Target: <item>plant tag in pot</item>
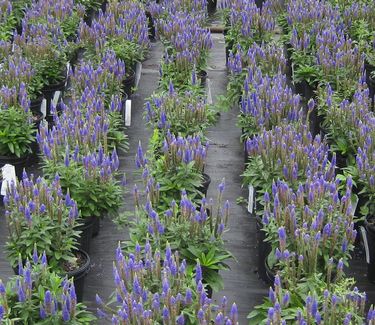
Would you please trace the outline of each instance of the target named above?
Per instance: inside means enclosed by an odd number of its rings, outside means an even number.
[[[135,83],[135,87],[138,88],[139,83],[141,75],[142,69],[142,64],[141,62],[137,62],[136,67],[136,72]]]
[[[41,111],[43,114],[44,119],[46,116],[46,110],[47,104],[46,99],[43,99],[41,106]]]
[[[248,212],[252,214],[253,213],[254,201],[254,187],[250,184],[249,186],[248,184],[248,189],[249,193],[248,198],[248,206],[247,208]]]
[[[207,92],[207,102],[210,106],[211,105],[213,104],[212,95],[211,88],[211,84],[212,84],[210,79],[208,79],[207,82],[208,87]]]
[[[131,124],[131,100],[127,99],[129,100],[126,100],[125,106],[125,110],[124,119],[125,126],[130,126]]]
[[[16,177],[15,168],[13,165],[7,164],[2,167],[2,178],[1,195],[6,195],[7,188],[9,184],[11,184],[12,181],[16,182]]]
[[[54,96],[52,102],[53,106],[56,107],[57,107],[57,105],[59,101],[61,95],[61,91],[56,91],[54,94]]]

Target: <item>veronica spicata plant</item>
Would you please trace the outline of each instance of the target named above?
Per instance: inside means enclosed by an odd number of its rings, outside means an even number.
[[[24,266],[20,263],[18,269],[19,275],[10,279],[5,286],[0,279],[0,322],[6,324],[12,324],[18,322],[25,324],[56,324],[60,323],[69,324],[90,324],[95,320],[95,316],[89,312],[84,304],[77,302],[77,298],[74,285],[72,279],[63,278],[52,270],[47,263],[47,257],[45,251],[40,257],[35,248],[31,261],[28,258]]]
[[[231,253],[226,250],[222,236],[228,224],[229,212],[229,202],[227,201],[223,204],[224,181],[219,185],[216,203],[212,200],[203,199],[200,203],[200,208],[197,208],[195,203],[188,196],[185,191],[182,191],[179,202],[172,201],[169,207],[165,209],[158,205],[158,196],[160,196],[158,185],[154,180],[150,180],[146,187],[146,191],[147,199],[144,205],[140,202],[140,195],[138,190],[135,186],[134,192],[135,210],[136,219],[131,227],[130,242],[126,242],[125,247],[129,248],[134,247],[141,237],[145,241],[147,237],[154,247],[164,250],[168,242],[173,249],[178,249],[183,257],[187,260],[189,266],[194,265],[198,259],[202,267],[205,281],[215,291],[221,290],[223,286],[223,280],[217,271],[228,269],[227,260],[233,257]]]
[[[8,0],[2,0],[0,3],[0,40],[5,41],[9,40],[13,34],[14,28],[16,27],[17,21],[12,9],[12,2]]]
[[[362,131],[362,125],[371,118],[369,92],[367,87],[359,86],[357,91],[355,92],[351,101],[345,99],[340,102],[332,88],[328,85],[325,92],[321,97],[318,105],[319,113],[324,116],[324,120],[322,126],[327,134],[328,140],[330,144],[330,149],[335,152],[339,153],[345,158],[348,166],[353,166],[355,163],[355,158],[359,142],[364,135]]]
[[[0,155],[5,156],[9,156],[24,157],[31,152],[31,144],[35,138],[35,131],[36,131],[32,122],[32,116],[29,110],[29,102],[25,84],[21,83],[18,92],[16,87],[9,88],[4,86],[0,89]]]
[[[38,178],[34,181],[33,175],[29,177],[25,172],[23,178],[18,184],[12,183],[9,190],[4,198],[5,212],[9,233],[6,249],[8,257],[12,266],[16,267],[19,257],[23,262],[28,258],[32,258],[34,247],[39,251],[44,251],[49,260],[50,265],[53,270],[59,271],[63,271],[68,264],[72,265],[76,265],[76,259],[74,254],[77,244],[78,233],[75,229],[78,212],[76,203],[70,198],[69,194],[63,195],[59,179],[57,176],[49,185],[43,178]]]
[[[183,137],[192,136],[196,134],[203,136],[205,130],[215,122],[215,113],[212,107],[209,105],[204,97],[199,95],[197,97],[193,92],[187,91],[180,94],[174,90],[173,84],[171,84],[168,93],[154,94],[149,101],[147,101],[145,106],[144,115],[146,121],[153,129],[158,128],[164,136],[166,135],[168,130],[175,135],[180,135]]]
[[[107,304],[97,295],[96,299],[98,306],[98,316],[112,321],[112,324],[148,324],[152,323],[175,324],[224,324],[238,324],[238,315],[237,308],[234,303],[229,313],[227,311],[227,301],[225,297],[215,314],[211,301],[207,296],[202,283],[202,270],[198,262],[193,276],[187,272],[186,260],[181,260],[177,251],[173,253],[168,245],[162,258],[159,250],[153,252],[151,247],[147,242],[143,254],[139,245],[134,252],[124,256],[119,247],[116,251],[116,259],[114,263],[113,271],[116,290],[114,294],[115,302]],[[131,300],[131,306],[126,305]]]
[[[37,138],[40,148],[48,147],[55,161],[63,161],[65,154],[65,149],[67,144],[72,151],[78,150],[81,155],[96,151],[101,146],[106,155],[115,148],[126,150],[127,146],[126,137],[121,126],[121,114],[122,102],[119,97],[112,97],[108,110],[105,104],[104,97],[100,97],[93,88],[86,87],[83,93],[79,96],[73,94],[68,104],[61,103],[60,107],[62,111],[60,115],[55,113],[54,118],[55,125],[51,128],[40,126]]]
[[[284,181],[295,190],[308,179],[312,177],[319,177],[323,176],[328,181],[333,179],[335,175],[335,161],[329,162],[328,157],[328,147],[319,135],[313,138],[306,125],[297,128],[290,126],[275,127],[272,131],[262,131],[258,136],[247,140],[246,145],[247,151],[249,155],[249,160],[245,171],[243,175],[245,184],[250,184],[256,188],[260,195],[257,196],[257,200],[262,201],[264,192],[271,192],[273,183],[279,179]]]
[[[229,18],[230,28],[225,36],[226,42],[232,45],[240,44],[243,50],[247,51],[254,41],[260,43],[263,41],[270,41],[273,32],[275,28],[275,19],[271,9],[269,0],[264,2],[261,10],[257,7],[255,1],[235,1],[230,8]]]
[[[250,76],[248,75],[259,73],[260,70],[263,74],[271,77],[279,73],[284,73],[286,70],[286,60],[284,53],[283,46],[274,42],[269,43],[263,43],[260,45],[254,42],[247,51],[242,48],[240,44],[236,45],[234,50],[229,53],[227,65],[230,72],[229,81],[227,87],[227,91],[226,95],[220,98],[221,104],[228,108],[235,104],[240,100],[244,85],[245,80]]]
[[[268,296],[262,305],[258,305],[248,316],[250,323],[279,325],[294,324],[302,325],[303,324],[311,325],[316,324],[361,324],[365,322],[365,314],[366,294],[360,291],[354,286],[355,282],[353,278],[341,278],[333,284],[327,285],[321,277],[315,274],[312,278],[308,279],[294,287],[285,287],[281,281],[286,279],[276,275],[274,285],[274,289],[270,288]],[[372,324],[374,317],[372,308],[367,317],[368,324]]]
[[[363,195],[366,200],[366,204],[361,209],[361,214],[365,216],[373,216],[375,213],[375,206],[374,202],[375,192],[375,125],[375,118],[373,114],[369,114],[367,119],[360,128],[359,147],[357,152],[355,173],[358,178],[358,185],[360,190],[359,195]]]
[[[109,214],[113,214],[117,212],[122,203],[123,187],[123,182],[118,181],[116,177],[119,166],[119,160],[115,150],[110,154],[106,155],[101,147],[97,150],[99,151],[80,155],[78,147],[72,153],[67,145],[65,149],[65,156],[63,161],[55,161],[53,155],[48,146],[44,145],[43,148],[44,160],[43,173],[51,181],[58,173],[62,188],[65,192],[69,192],[71,196],[76,202],[82,217],[100,217]]]
[[[286,76],[281,74],[277,74],[273,77],[266,76],[260,77],[257,83],[252,83],[252,77],[251,72],[245,79],[244,90],[242,97],[238,124],[242,129],[242,139],[246,139],[255,135],[264,130],[270,130],[276,126],[280,126],[284,124],[290,124],[301,125],[303,122],[303,112],[300,95],[294,95],[292,90],[287,84]]]
[[[71,73],[71,88],[76,95],[79,96],[84,93],[86,88],[93,89],[94,91],[91,100],[95,101],[95,96],[104,96],[106,104],[109,105],[112,96],[117,96],[122,93],[121,84],[125,77],[125,63],[117,58],[115,53],[109,50],[104,52],[101,56],[96,57],[96,60],[92,61],[84,61],[80,63],[73,73]]]
[[[314,273],[328,274],[328,283],[332,270],[331,264],[340,261],[347,266],[357,233],[354,227],[354,210],[351,200],[352,179],[348,178],[345,194],[340,198],[337,183],[327,181],[322,177],[314,177],[299,187],[295,193],[285,182],[279,181],[272,186],[272,201],[267,192],[264,199],[265,207],[262,218],[267,240],[272,245],[272,251],[268,258],[268,263],[271,268],[278,263],[276,267],[283,270],[281,274],[288,274],[288,279],[292,285],[301,279]]]
[[[202,144],[199,136],[189,136],[186,138],[179,136],[175,136],[168,132],[162,146],[161,151],[154,154],[150,152],[150,161],[145,161],[141,147],[139,144],[136,160],[137,168],[143,167],[143,178],[146,185],[151,177],[156,179],[160,187],[160,200],[159,204],[162,206],[168,206],[173,199],[178,200],[182,190],[186,190],[188,194],[197,199],[202,193],[198,190],[202,185],[203,177],[202,175],[207,154],[208,144]]]

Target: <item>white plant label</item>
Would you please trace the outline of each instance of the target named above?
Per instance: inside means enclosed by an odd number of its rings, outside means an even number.
[[[12,181],[16,182],[16,179],[15,168],[13,165],[7,164],[2,167],[2,178],[1,195],[6,195],[6,192],[8,187],[11,183]]]
[[[207,79],[207,83],[208,87],[207,92],[207,103],[210,105],[214,104],[213,103],[211,88],[211,84],[212,84],[210,79]]]
[[[123,122],[125,122],[125,126],[130,126],[131,124],[131,100],[127,99],[129,100],[126,100],[125,107],[125,112],[124,117],[125,121]]]
[[[366,259],[367,264],[371,263],[370,262],[370,257],[368,244],[366,231],[364,227],[362,226],[360,226],[360,229],[364,245],[365,249]]]
[[[46,108],[47,104],[46,99],[43,99],[41,106],[41,111],[43,114],[44,119],[46,116]]]
[[[52,102],[53,107],[55,107],[56,109],[59,99],[60,99],[61,91],[56,91],[54,94],[54,96]]]
[[[141,62],[137,62],[136,67],[136,72],[135,87],[138,88],[139,83],[141,76],[142,68],[142,64]]]
[[[254,201],[254,187],[250,184],[248,187],[249,194],[248,197],[248,206],[247,208],[248,212],[252,214],[253,213]]]

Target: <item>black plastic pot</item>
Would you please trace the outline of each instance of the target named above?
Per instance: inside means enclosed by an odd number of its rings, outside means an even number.
[[[41,112],[41,106],[44,98],[43,95],[42,95],[37,98],[33,100],[30,101],[30,108],[31,112],[36,113],[36,114],[40,112]]]
[[[275,279],[275,275],[276,275],[270,268],[268,264],[267,259],[265,259],[264,264],[266,272],[266,280],[265,278],[266,283],[273,286]]]
[[[84,18],[84,22],[89,26],[91,27],[95,12],[93,8],[88,9],[90,10],[86,10]]]
[[[369,96],[371,100],[372,109],[373,107],[374,109],[374,105],[375,89],[375,79],[373,78],[369,75],[368,78],[367,82],[369,90]]]
[[[83,57],[84,55],[85,49],[81,48],[79,48],[75,50],[73,55],[72,56],[70,60],[71,67],[74,72],[75,70],[75,69],[79,62]]]
[[[133,94],[133,89],[135,86],[136,74],[134,69],[129,69],[128,71],[130,72],[128,76],[123,80],[123,90],[125,94],[129,97]]]
[[[78,248],[90,254],[91,240],[93,236],[93,228],[95,221],[96,217],[86,217],[88,218],[84,218],[79,221],[80,225],[75,228],[80,231],[81,231],[80,236],[78,242]]]
[[[155,40],[156,38],[156,32],[155,28],[154,21],[150,12],[146,10],[145,12],[148,22],[148,31],[149,39],[151,40]]]
[[[323,117],[322,116],[318,114],[318,109],[316,105],[311,112],[309,116],[310,130],[310,131],[314,137],[315,136],[321,133],[322,130],[321,127],[323,121]]]
[[[107,0],[106,0],[102,2],[101,5],[101,9],[104,14],[106,11],[106,9],[108,2]]]
[[[365,220],[364,225],[365,232],[362,232],[362,235],[364,235],[364,241],[366,253],[367,267],[367,277],[370,282],[375,284],[375,216],[367,216]]]
[[[261,9],[263,5],[264,1],[265,0],[255,0],[255,2],[257,6],[257,7]]]
[[[94,217],[94,221],[93,228],[92,237],[96,237],[99,234],[100,230],[100,219],[102,218],[98,217]]]
[[[266,282],[270,281],[269,280],[269,277],[267,273],[266,265],[268,255],[271,253],[271,247],[270,243],[266,242],[265,243],[266,236],[265,232],[262,230],[263,226],[262,220],[260,216],[256,216],[256,235],[258,251],[258,274],[260,278],[261,279]]]
[[[231,42],[226,42],[225,45],[226,59],[226,63],[228,63],[229,57],[229,55],[233,48],[234,43],[232,42],[234,41],[229,41]]]
[[[28,156],[19,157],[13,156],[0,156],[0,168],[7,164],[13,165],[15,167],[15,171],[16,175],[19,180],[22,179],[22,175],[24,168],[26,168],[28,161]]]
[[[200,70],[197,74],[198,77],[200,81],[200,85],[202,88],[206,88],[207,82],[207,76],[209,74],[205,71],[204,70]]]
[[[78,269],[71,271],[67,273],[68,278],[73,278],[73,280],[77,297],[77,302],[82,302],[83,298],[84,288],[84,280],[90,269],[90,258],[88,254],[84,251],[82,250],[78,250],[77,254],[81,254],[82,261],[81,265]]]
[[[53,116],[51,113],[51,106],[52,100],[55,94],[55,92],[59,91],[63,92],[65,90],[66,80],[67,82],[67,78],[65,75],[64,79],[57,83],[49,85],[42,90],[43,93],[46,99],[46,117],[45,117],[48,123],[51,124],[53,123]]]
[[[30,146],[32,153],[29,157],[29,162],[28,160],[29,165],[31,165],[37,162],[38,162],[38,155],[40,151],[39,148],[36,138],[35,139],[30,145]],[[35,127],[38,131],[41,123],[42,123],[43,119],[43,114],[41,111],[37,112],[38,111],[34,111],[32,112],[33,118],[33,122],[35,126]]]
[[[217,6],[217,0],[208,0],[207,3],[207,13],[210,15],[214,14],[216,12]]]
[[[81,264],[76,270],[70,271],[65,274],[69,279],[73,277],[73,281],[78,302],[82,302],[83,300],[84,286],[84,280],[90,269],[90,263],[91,261],[89,255],[84,251],[80,249],[76,252],[76,257],[80,257]],[[17,265],[16,267],[12,267],[13,270],[16,275],[19,275],[19,270]],[[23,264],[25,264],[25,261],[23,261]]]
[[[211,179],[209,175],[204,173],[203,174],[203,179],[201,187],[197,189],[205,196],[207,196],[208,189],[211,182]]]

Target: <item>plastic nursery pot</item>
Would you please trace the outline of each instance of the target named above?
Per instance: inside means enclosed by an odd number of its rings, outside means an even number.
[[[256,6],[261,9],[263,5],[264,1],[265,0],[255,0]]]
[[[74,72],[75,70],[75,69],[79,62],[83,57],[84,55],[85,49],[81,48],[79,48],[75,50],[70,60],[71,67]]]
[[[30,146],[32,153],[29,157],[29,161],[28,162],[30,165],[35,163],[38,161],[39,147],[39,146],[36,139],[36,137],[33,142],[30,145]],[[43,113],[40,111],[33,111],[32,113],[33,123],[36,129],[39,130],[40,124],[42,123],[43,119]]]
[[[151,40],[155,40],[156,36],[156,32],[155,28],[154,21],[151,14],[147,9],[145,12],[145,13],[148,23],[148,31],[149,39]]]
[[[80,231],[81,231],[80,236],[78,240],[78,248],[83,250],[88,253],[90,253],[91,240],[93,236],[93,228],[95,221],[96,217],[86,217],[88,218],[83,218],[79,220],[79,225],[75,228]]]
[[[369,90],[369,96],[371,100],[372,109],[373,107],[374,109],[374,104],[375,88],[375,78],[374,78],[369,75],[368,78],[367,82]]]
[[[91,27],[92,22],[95,14],[95,12],[93,8],[91,8],[85,11],[84,21],[87,25]]]
[[[364,222],[364,224],[365,232],[363,233],[366,253],[367,269],[367,277],[368,279],[371,283],[375,284],[375,216],[367,216]]]
[[[12,165],[15,167],[15,171],[16,175],[19,180],[22,178],[22,174],[24,169],[27,165],[29,156],[27,155],[25,156],[20,157],[12,156],[0,156],[0,168],[7,164]]]
[[[96,237],[99,234],[100,230],[100,223],[101,217],[94,217],[94,222],[93,226],[92,237]]]
[[[205,196],[207,196],[208,189],[211,182],[211,179],[209,175],[205,173],[202,173],[203,179],[201,187],[198,188],[199,191]]]
[[[76,269],[68,271],[62,276],[66,276],[65,275],[69,278],[73,278],[77,299],[78,302],[82,302],[83,298],[84,288],[84,280],[90,269],[90,259],[89,254],[80,249],[75,252],[79,266]],[[18,266],[12,268],[16,275],[19,275]],[[25,261],[22,262],[25,264]]]
[[[275,276],[276,275],[274,271],[272,270],[271,269],[268,264],[267,257],[264,261],[264,264],[266,276],[265,280],[267,284],[272,285],[274,284]]]
[[[214,14],[216,12],[217,4],[217,0],[208,0],[207,3],[207,13],[210,15]]]
[[[123,90],[125,94],[129,97],[133,94],[133,89],[135,86],[135,82],[136,76],[135,69],[128,69],[129,73],[123,81]]]
[[[83,298],[84,288],[84,280],[90,269],[90,258],[88,254],[84,251],[80,249],[76,252],[76,256],[78,260],[79,265],[80,265],[77,269],[70,271],[69,270],[66,274],[68,278],[73,278],[73,280],[77,297],[77,302],[82,302]]]
[[[36,113],[36,114],[40,112],[41,112],[41,106],[44,98],[43,95],[40,95],[39,97],[35,99],[30,101],[30,109],[33,114]]]
[[[271,247],[270,243],[265,241],[266,237],[266,236],[265,232],[261,229],[263,229],[263,225],[261,217],[257,216],[255,217],[256,221],[256,238],[258,250],[258,274],[260,279],[268,283],[270,279],[269,275],[267,273],[267,267],[266,269],[267,259],[268,256],[271,252]]]
[[[102,12],[105,13],[106,12],[106,8],[108,3],[108,1],[106,0],[102,2],[101,7]]]
[[[228,62],[230,51],[232,51],[234,43],[233,41],[229,41],[231,42],[226,42],[225,45],[226,59],[226,63],[228,63]],[[225,33],[224,34],[225,36]]]
[[[63,80],[54,84],[51,84],[45,87],[42,91],[46,99],[46,117],[45,117],[49,124],[53,123],[53,117],[51,114],[51,107],[52,99],[54,98],[55,92],[59,91],[63,92],[65,89],[65,87],[67,79],[66,74],[63,79]]]
[[[201,71],[198,71],[197,75],[200,81],[200,85],[202,88],[206,88],[207,82],[207,77],[208,73],[204,70],[199,70]]]

